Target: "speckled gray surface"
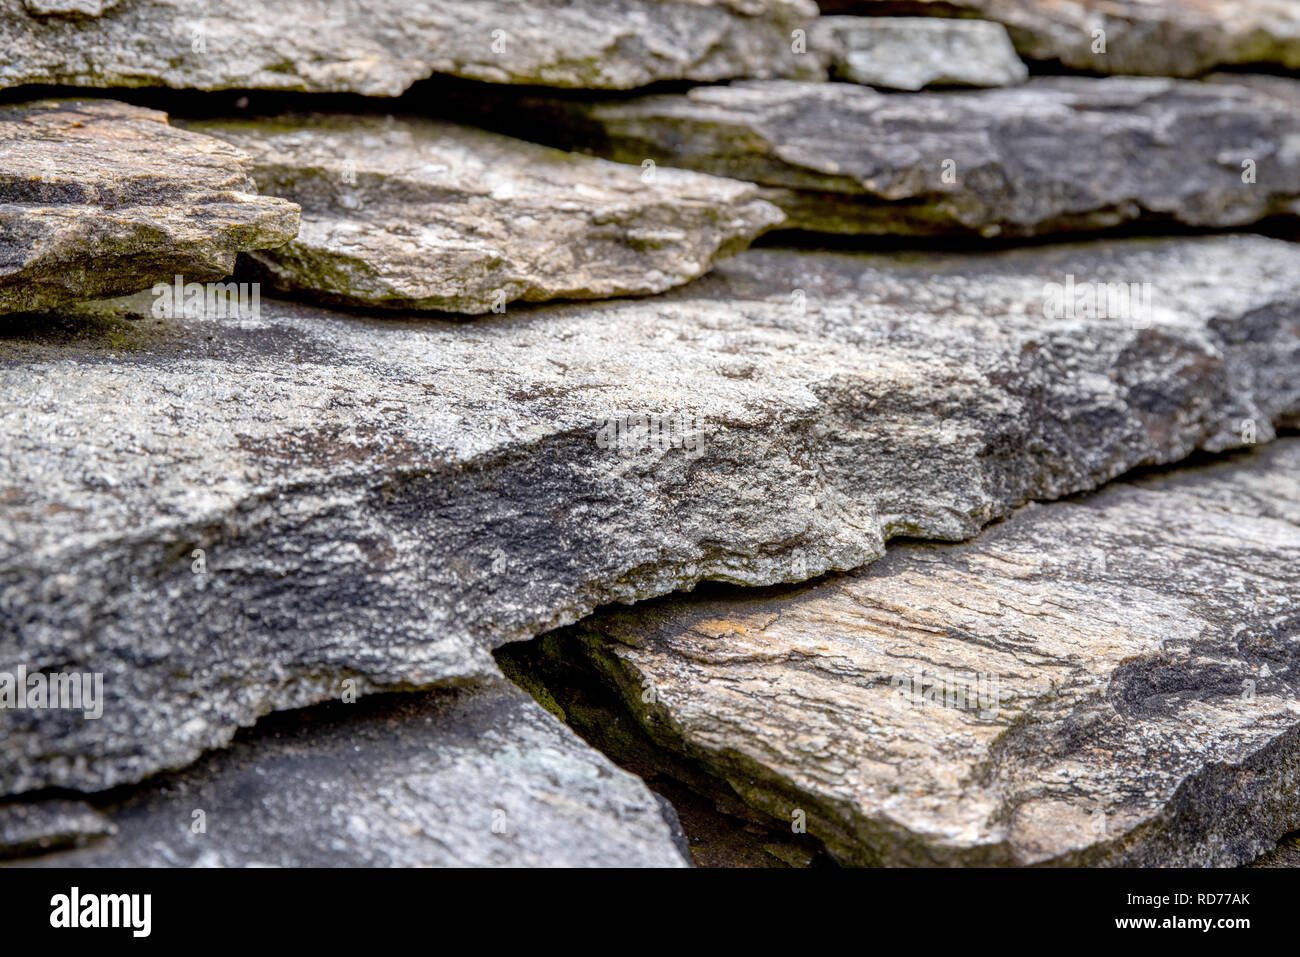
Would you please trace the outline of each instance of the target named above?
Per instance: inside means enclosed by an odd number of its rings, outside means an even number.
[[[279,716],[181,773],[166,775],[133,791],[96,801],[115,832],[78,849],[18,859],[18,864],[56,867],[247,866],[371,867],[380,866],[682,867],[691,863],[674,811],[636,778],[613,765],[503,678],[489,684],[426,694],[389,696]]]
[[[113,834],[116,830],[111,821],[86,802],[64,798],[46,797],[39,800],[0,802],[0,861],[13,857],[20,857],[79,846]]]
[[[23,0],[0,0],[0,85],[57,84],[97,87],[162,85],[185,89],[265,89],[363,93],[374,96],[397,96],[415,82],[438,72],[492,82],[621,89],[667,80],[714,81],[743,76],[818,76],[820,66],[812,57],[792,52],[791,31],[805,27],[817,9],[812,0],[495,0],[258,0],[214,5],[203,0],[120,0],[98,16],[36,16]],[[48,6],[68,6],[67,0],[41,0]]]
[[[152,319],[146,298],[135,321],[107,311],[10,320],[0,344],[0,579],[0,667],[104,673],[105,710],[97,721],[66,710],[1,711],[0,793],[54,786],[96,790],[187,763],[265,713],[337,697],[346,678],[361,692],[456,682],[497,673],[488,650],[576,620],[604,602],[647,599],[709,579],[757,585],[800,580],[875,560],[890,536],[960,540],[1022,503],[1092,488],[1136,466],[1272,438],[1275,423],[1297,423],[1300,248],[1255,236],[1048,247],[990,256],[881,256],[754,250],[728,260],[710,277],[655,299],[521,309],[472,323],[352,316],[264,299],[260,319]],[[1044,289],[1067,280],[1152,283],[1150,320],[1045,318]],[[609,448],[608,419],[660,415],[686,431]]]
[[[1247,456],[1111,485],[1090,497],[1026,507],[966,544],[901,544],[864,571],[789,591],[667,599],[587,619],[560,646],[568,658],[589,654],[656,741],[709,768],[751,805],[787,823],[797,818],[842,863],[858,865],[1017,865],[1225,866],[1249,863],[1300,823],[1300,439],[1290,437]]]
[[[872,15],[882,10],[922,14],[972,16],[1005,23],[1021,53],[1043,61],[1058,61],[1071,68],[1102,73],[1194,76],[1218,66],[1241,65],[1265,69],[1300,68],[1300,7],[1291,0],[900,0],[819,0],[824,11]]]
[[[847,83],[757,81],[622,99],[603,97],[561,98],[521,90],[491,98],[493,123],[569,148],[586,149],[624,163],[656,162],[756,182],[789,217],[787,227],[846,234],[947,234],[1014,237],[1103,229],[1141,221],[1153,228],[1246,226],[1268,216],[1295,216],[1300,206],[1300,81],[1277,77],[1259,85],[1251,81],[1199,82],[1137,77],[1036,77],[1020,87],[890,94]],[[479,112],[482,100],[476,95],[469,106]]]
[[[989,21],[916,17],[878,17],[828,16],[817,19],[812,35],[817,52],[828,54],[831,74],[835,79],[888,89],[917,91],[929,86],[961,86],[992,87],[1016,85],[1028,79],[1028,68],[1019,58],[1003,26]]]

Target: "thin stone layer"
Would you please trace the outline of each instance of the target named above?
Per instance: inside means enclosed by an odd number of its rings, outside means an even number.
[[[417,81],[439,73],[494,83],[534,84],[570,88],[626,89],[663,81],[711,82],[743,77],[825,78],[816,58],[795,53],[795,30],[807,30],[817,11],[811,0],[481,0],[261,0],[215,5],[203,0],[123,0],[111,5],[79,0],[40,0],[50,15],[22,0],[0,0],[0,87],[41,84],[107,88],[151,86],[206,90],[249,89],[399,95]],[[76,6],[83,16],[56,15]]]
[[[299,226],[298,206],[283,199],[258,195],[247,154],[219,140],[169,126],[164,113],[107,100],[48,100],[0,106],[0,313],[47,309],[66,302],[132,293],[180,274],[188,281],[216,281],[231,274],[237,252],[283,244],[294,237]]]
[[[1026,57],[1099,73],[1192,77],[1222,66],[1300,69],[1300,7],[1291,0],[818,0],[824,12],[861,14],[900,13],[983,18],[1005,24],[1018,50]]]
[[[305,214],[296,240],[248,256],[256,276],[275,292],[307,295],[331,304],[485,314],[516,300],[586,299],[658,293],[703,275],[717,258],[735,253],[785,217],[749,184],[677,170],[632,167],[579,156],[455,124],[407,118],[334,115],[295,115],[245,121],[218,120],[189,124],[190,129],[228,141],[254,157],[254,177],[262,190],[300,203]]]
[[[1037,77],[1015,88],[892,95],[847,83],[748,82],[622,99],[543,96],[522,91],[486,98],[489,122],[568,148],[631,164],[648,161],[756,182],[788,216],[786,227],[845,234],[964,235],[1019,237],[1110,229],[1136,223],[1159,227],[1239,228],[1273,217],[1295,218],[1300,201],[1300,83],[1283,77],[1202,82],[1146,78]]]

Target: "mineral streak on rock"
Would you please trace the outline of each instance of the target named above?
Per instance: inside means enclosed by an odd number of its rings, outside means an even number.
[[[1233,227],[1300,212],[1300,115],[1296,81],[1277,77],[1270,83],[1197,82],[1144,78],[1041,77],[1015,88],[892,95],[845,83],[747,82],[625,99],[543,97],[527,93],[502,98],[493,111],[501,125],[531,125],[535,135],[569,148],[590,150],[622,162],[640,164],[644,160],[757,182],[789,216],[786,226],[833,233],[1001,235],[1011,237],[1110,228],[1136,221],[1197,227]]]
[[[902,544],[862,572],[783,593],[673,599],[602,615],[580,625],[588,648],[656,739],[709,766],[749,803],[783,821],[802,811],[807,829],[844,863],[863,865],[1027,865],[1219,866],[1248,863],[1300,822],[1300,440],[1289,438],[1251,457],[1114,485],[1087,499],[1026,507],[968,544]]]
[[[1300,248],[1259,236],[1051,246],[1003,254],[924,257],[748,250],[695,283],[653,299],[537,307],[471,322],[356,317],[264,298],[259,316],[154,318],[147,293],[135,307],[90,307],[8,323],[0,358],[0,673],[103,673],[103,717],[72,710],[0,708],[0,794],[54,786],[96,791],[187,763],[268,712],[335,698],[348,678],[360,693],[446,684],[498,674],[489,649],[576,621],[602,604],[657,596],[708,580],[760,586],[858,567],[880,556],[887,537],[963,539],[1022,503],[1092,488],[1134,467],[1273,438],[1274,425],[1300,424]],[[1056,290],[1110,283],[1150,283],[1149,311],[1055,310]]]
[[[277,292],[307,293],[333,304],[485,314],[518,299],[599,298],[660,292],[705,274],[715,256],[730,255],[785,217],[749,184],[675,170],[633,167],[587,158],[451,123],[378,117],[305,115],[246,121],[208,121],[188,128],[226,140],[255,157],[254,177],[262,190],[300,203],[305,213],[297,240],[250,256],[262,278]]]
[[[250,175],[251,159],[225,142],[171,127],[164,113],[105,100],[89,101],[52,100],[0,106],[0,313],[50,308],[60,303],[135,292],[182,273],[186,281],[218,280],[230,274],[238,251],[282,244],[296,235],[299,208],[286,200],[258,195]]]
[[[915,17],[829,17],[818,19],[813,32],[817,49],[828,53],[833,78],[881,88],[916,91],[928,86],[952,85],[986,87],[1010,86],[1024,82],[1029,74],[1002,25],[988,21]]]
[[[173,88],[289,90],[395,96],[436,72],[477,80],[574,88],[624,89],[667,80],[716,81],[739,77],[825,78],[819,60],[796,52],[796,30],[807,30],[817,12],[812,0],[534,0],[523,5],[515,0],[251,0],[236,4],[212,4],[204,0],[122,0],[108,9],[93,11],[94,3],[0,0],[0,86],[51,84],[96,87],[168,86]],[[40,16],[60,8],[85,7],[90,16]]]
[[[936,14],[946,16],[977,17],[1005,24],[1019,52],[1032,59],[1061,62],[1068,67],[1108,74],[1138,74],[1180,77],[1192,77],[1219,66],[1258,65],[1300,69],[1300,6],[1292,0],[819,0],[825,12]]]
[[[117,834],[80,849],[25,859],[19,863],[61,867],[182,866],[387,867],[391,866],[680,867],[691,863],[674,811],[638,779],[614,766],[513,686],[501,679],[490,685],[418,695],[400,695],[279,716],[179,774],[168,775],[103,804],[103,810]]]

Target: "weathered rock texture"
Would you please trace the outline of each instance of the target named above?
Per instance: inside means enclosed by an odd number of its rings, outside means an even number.
[[[134,292],[182,273],[189,282],[221,279],[231,272],[238,251],[282,244],[296,235],[299,208],[286,200],[256,195],[248,156],[222,141],[170,127],[164,113],[105,100],[89,101],[51,100],[0,106],[0,313],[47,308],[65,302]]]
[[[585,621],[578,645],[594,655],[656,739],[708,765],[751,805],[789,823],[805,815],[807,830],[844,863],[873,865],[1034,864],[1196,866],[1247,864],[1300,822],[1300,440],[1291,438],[1247,459],[1113,486],[1085,500],[1026,507],[968,544],[901,544],[865,571],[790,592],[669,600]]]
[[[580,156],[449,123],[379,117],[305,115],[246,121],[208,121],[188,128],[226,140],[255,157],[254,177],[263,191],[299,202],[305,211],[297,240],[250,256],[262,278],[277,292],[308,292],[330,303],[482,314],[517,299],[598,298],[659,292],[704,274],[716,256],[734,253],[784,218],[777,208],[759,199],[753,185],[669,169],[641,169]]]
[[[0,339],[0,671],[104,673],[103,717],[66,710],[0,710],[0,792],[17,793],[49,785],[96,790],[189,762],[264,713],[337,697],[346,678],[362,693],[454,682],[497,673],[488,649],[572,622],[606,602],[640,600],[711,579],[758,586],[857,567],[878,557],[888,536],[962,539],[1022,503],[1091,488],[1136,466],[1271,438],[1275,424],[1300,422],[1300,248],[1259,236],[1040,248],[996,256],[904,257],[746,251],[696,283],[652,300],[544,307],[473,323],[368,319],[264,299],[259,317],[153,318],[145,295],[136,321],[86,308],[55,329],[46,315]],[[1045,284],[1065,281],[1152,283],[1149,317],[1045,318]],[[622,441],[608,420],[631,416]]]
[[[117,834],[83,848],[27,859],[23,863],[61,867],[174,866],[683,866],[691,863],[674,811],[635,777],[615,767],[515,687],[501,679],[493,685],[420,695],[402,695],[277,717],[193,767],[104,802],[103,810]]]
[[[629,88],[664,80],[714,81],[744,76],[817,78],[822,68],[813,56],[794,53],[794,30],[806,29],[817,12],[812,0],[535,0],[524,5],[514,0],[263,0],[215,5],[202,0],[123,0],[96,16],[38,16],[20,0],[0,0],[0,87],[36,83],[95,87],[152,86],[206,89],[261,89],[399,95],[416,81],[437,73],[484,81],[580,88]]]
[[[1300,834],[1294,833],[1284,838],[1275,848],[1260,857],[1252,866],[1270,868],[1295,868],[1300,867]]]
[[[860,13],[899,12],[977,17],[1005,23],[1020,53],[1034,59],[1063,62],[1066,66],[1111,74],[1140,74],[1181,77],[1194,76],[1218,66],[1257,64],[1300,69],[1300,7],[1291,0],[819,0],[823,11]]]
[[[52,798],[27,802],[0,802],[0,860],[8,858],[79,846],[114,833],[114,827],[110,821],[88,804],[82,801]]]
[[[1135,221],[1205,227],[1243,226],[1273,215],[1295,215],[1300,208],[1300,115],[1296,81],[1278,78],[1267,84],[1204,83],[1162,79],[1042,77],[1016,88],[943,93],[885,94],[850,84],[759,82],[618,100],[519,96],[501,100],[498,122],[531,125],[535,136],[637,165],[646,160],[758,182],[789,217],[786,226],[838,233],[976,234],[1018,236],[1113,227]]]
[[[828,55],[833,78],[877,87],[916,91],[928,86],[948,85],[990,87],[1015,85],[1026,81],[1029,72],[1015,51],[1003,26],[989,21],[916,17],[829,17],[818,19],[813,34],[818,51]]]

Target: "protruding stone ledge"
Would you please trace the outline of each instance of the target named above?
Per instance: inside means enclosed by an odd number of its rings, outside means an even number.
[[[1037,77],[1017,88],[890,94],[847,83],[747,82],[625,99],[543,96],[520,91],[488,97],[489,121],[533,138],[636,165],[648,161],[756,182],[787,215],[789,228],[848,234],[957,235],[1019,237],[1110,229],[1138,222],[1157,228],[1242,227],[1270,217],[1294,217],[1300,210],[1300,82],[1279,77],[1263,82],[1198,82],[1144,78]]]
[[[231,274],[237,252],[284,244],[298,232],[298,207],[287,200],[259,195],[251,177],[251,158],[225,142],[169,126],[165,113],[106,100],[50,100],[0,106],[0,313],[47,309],[66,302],[132,293],[183,274],[187,281],[219,280]]]
[[[285,245],[249,255],[257,276],[276,292],[307,296],[338,305],[485,314],[516,300],[588,299],[657,293],[696,278],[785,217],[750,184],[677,170],[627,166],[564,152],[455,124],[391,117],[305,115],[189,124],[191,130],[225,140],[254,156],[254,176],[261,190],[300,203],[304,211],[299,237]]]

